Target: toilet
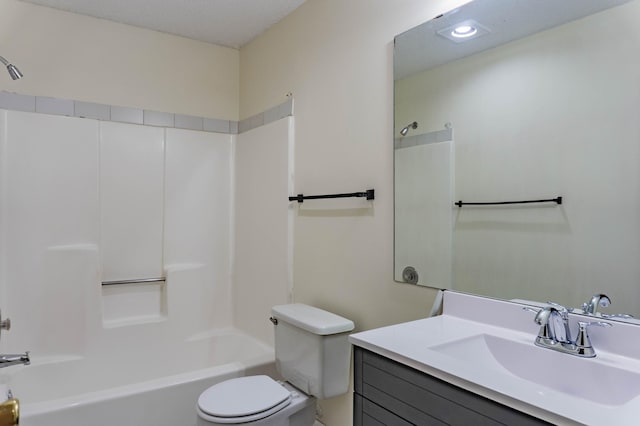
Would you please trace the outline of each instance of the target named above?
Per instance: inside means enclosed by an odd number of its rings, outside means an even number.
[[[310,426],[314,424],[316,398],[327,398],[346,393],[349,385],[350,345],[347,338],[354,325],[352,321],[326,311],[303,304],[288,304],[273,307],[271,320],[274,324],[276,368],[287,382],[281,382],[264,375],[240,377],[221,382],[205,390],[200,396],[197,404],[198,426],[228,425],[275,426]]]

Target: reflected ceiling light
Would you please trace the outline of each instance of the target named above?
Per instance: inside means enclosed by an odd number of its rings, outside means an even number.
[[[458,43],[474,39],[486,34],[488,34],[492,31],[473,20],[469,19],[436,31],[437,34],[454,42]]]
[[[413,129],[417,129],[418,125],[417,121],[412,121],[414,122],[410,123],[401,130],[400,133],[402,136],[406,136],[410,128]]]

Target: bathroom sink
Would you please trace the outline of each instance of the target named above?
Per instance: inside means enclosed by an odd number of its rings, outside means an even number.
[[[476,368],[506,373],[539,385],[576,397],[601,404],[613,406],[623,405],[640,395],[640,374],[611,365],[596,358],[586,359],[556,352],[535,346],[532,341],[527,343],[502,338],[488,334],[480,334],[430,347],[435,352],[452,357]]]
[[[441,315],[351,334],[349,338],[354,345],[475,394],[553,424],[604,426],[639,426],[638,415],[640,410],[640,326],[617,322],[611,327],[593,329],[590,338],[596,353],[596,358],[584,358],[534,345],[540,329],[525,305],[448,291],[444,293],[443,310]],[[575,332],[578,321],[584,321],[584,316],[569,314],[570,330]]]

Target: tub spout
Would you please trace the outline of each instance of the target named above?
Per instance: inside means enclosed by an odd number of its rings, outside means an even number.
[[[0,368],[16,365],[24,364],[25,365],[29,365],[30,363],[29,350],[23,354],[4,354],[0,355]]]
[[[19,400],[15,398],[12,398],[0,404],[0,426],[15,426],[19,424],[19,415],[20,413]]]

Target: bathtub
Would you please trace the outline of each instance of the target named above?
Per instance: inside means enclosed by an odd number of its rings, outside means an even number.
[[[226,329],[188,339],[175,347],[159,349],[153,343],[131,346],[146,348],[138,353],[132,353],[123,348],[98,356],[64,356],[39,358],[37,354],[32,354],[32,365],[11,367],[2,372],[4,381],[21,401],[21,426],[191,426],[196,424],[195,406],[199,394],[209,386],[224,380],[249,374],[275,374],[273,348],[233,329]]]

